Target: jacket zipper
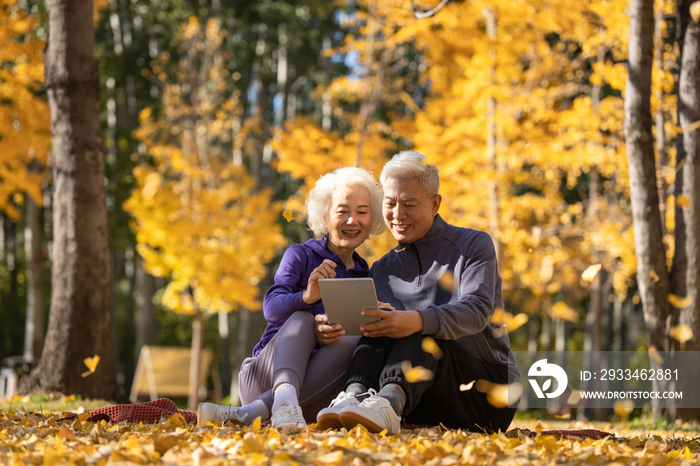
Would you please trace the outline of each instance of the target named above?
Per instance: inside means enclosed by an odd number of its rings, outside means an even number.
[[[414,244],[410,244],[410,245],[415,253],[417,258],[419,271],[419,276],[418,287],[421,287],[422,282],[423,270],[421,258],[416,246]]]

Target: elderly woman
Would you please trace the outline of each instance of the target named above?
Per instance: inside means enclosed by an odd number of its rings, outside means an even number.
[[[264,421],[272,418],[272,426],[288,432],[307,426],[300,407],[305,407],[311,419],[343,388],[347,366],[360,336],[345,336],[341,325],[328,326],[318,284],[318,279],[366,277],[370,275],[367,262],[354,251],[370,236],[383,231],[381,186],[371,174],[361,168],[348,167],[338,169],[321,177],[307,199],[308,223],[317,239],[311,239],[302,244],[294,244],[286,250],[275,276],[275,283],[266,293],[263,303],[263,312],[268,323],[259,343],[255,346],[252,356],[243,362],[239,375],[239,393],[243,407],[218,406],[210,403],[199,404],[198,425],[204,425],[207,421],[232,419],[244,424],[250,424],[259,416]]]

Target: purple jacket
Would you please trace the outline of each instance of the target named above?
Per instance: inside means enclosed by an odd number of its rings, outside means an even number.
[[[294,244],[286,250],[274,278],[274,284],[266,293],[263,302],[263,311],[268,324],[260,340],[253,350],[253,357],[256,357],[269,342],[288,318],[297,310],[307,310],[314,315],[326,313],[321,300],[310,305],[304,302],[302,295],[307,286],[309,277],[314,269],[321,265],[324,259],[329,259],[336,263],[336,278],[352,278],[369,276],[369,268],[367,262],[354,251],[355,268],[347,270],[344,264],[338,256],[327,248],[328,240],[326,236],[321,240],[311,239],[302,244]]]

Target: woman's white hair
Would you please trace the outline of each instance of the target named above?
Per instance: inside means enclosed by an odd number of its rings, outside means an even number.
[[[381,185],[369,171],[355,167],[342,167],[320,177],[315,186],[310,192],[306,204],[308,216],[307,222],[316,237],[321,237],[328,234],[326,223],[331,206],[333,192],[337,187],[346,186],[359,186],[364,187],[368,190],[370,197],[371,222],[370,227],[370,235],[377,235],[382,233],[385,229],[382,211],[383,191]]]
[[[415,151],[408,150],[400,152],[393,156],[391,160],[384,165],[380,178],[381,183],[384,184],[388,178],[400,179],[417,177],[425,190],[429,196],[436,196],[439,192],[439,171],[435,164],[429,163],[426,157],[422,154]]]

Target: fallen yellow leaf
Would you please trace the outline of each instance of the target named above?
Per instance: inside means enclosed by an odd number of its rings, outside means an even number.
[[[84,363],[89,370],[82,373],[81,376],[84,378],[94,373],[98,364],[99,364],[100,360],[100,356],[96,355],[95,356],[91,358],[89,357],[84,359]]]
[[[75,439],[75,436],[67,426],[66,424],[62,424],[60,429],[57,435],[61,438],[70,440]]]
[[[443,354],[441,350],[433,338],[428,336],[423,339],[421,346],[424,351],[429,353],[433,355],[438,360],[442,358]]]
[[[668,294],[668,300],[671,305],[678,309],[684,309],[690,306],[693,302],[693,297],[680,297],[674,294]]]
[[[592,282],[596,279],[595,278],[602,267],[602,264],[595,264],[590,266],[583,272],[582,277],[585,281]]]
[[[161,424],[164,426],[172,429],[181,428],[187,428],[187,422],[183,415],[179,413],[176,413],[171,416],[164,422]]]

